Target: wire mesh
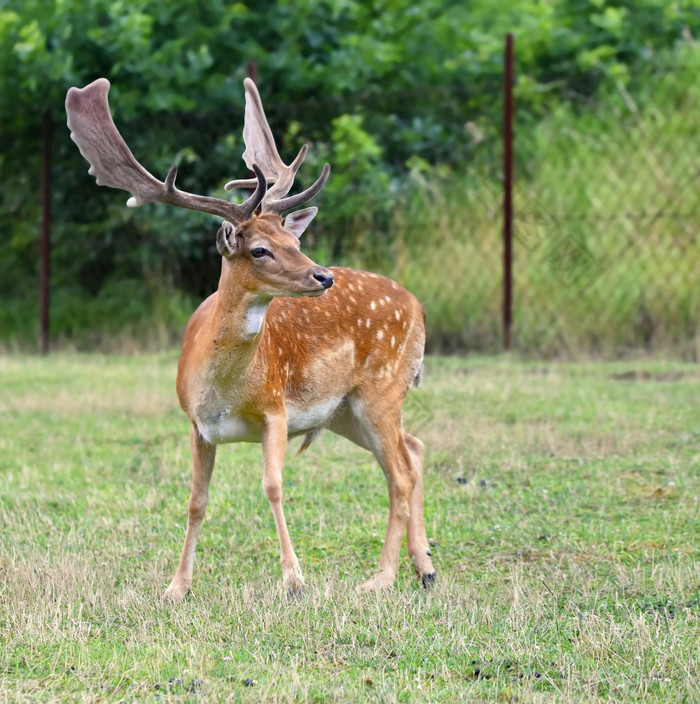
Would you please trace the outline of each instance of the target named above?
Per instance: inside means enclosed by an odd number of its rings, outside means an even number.
[[[700,223],[700,153],[696,136],[700,92],[694,79],[698,67],[677,66],[645,74],[645,81],[608,79],[598,90],[596,99],[569,95],[569,108],[540,122],[526,121],[516,129],[520,141],[532,149],[520,161],[520,176],[516,185],[515,245],[514,339],[518,348],[542,353],[587,352],[614,355],[629,349],[672,350],[695,357],[700,322],[700,243],[697,236]]]

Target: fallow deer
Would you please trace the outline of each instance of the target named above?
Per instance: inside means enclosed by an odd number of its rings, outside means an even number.
[[[288,438],[304,435],[303,451],[323,428],[330,430],[373,452],[386,476],[390,501],[388,525],[377,573],[359,588],[368,591],[391,587],[395,579],[403,535],[407,530],[407,546],[415,569],[426,587],[434,581],[434,571],[424,525],[422,464],[423,443],[402,429],[402,404],[411,384],[417,385],[422,374],[425,335],[423,310],[417,299],[398,284],[379,275],[340,267],[329,269],[317,265],[300,251],[299,238],[318,211],[316,207],[293,211],[314,197],[324,186],[331,170],[327,163],[315,183],[298,195],[287,196],[307,150],[305,145],[289,167],[280,158],[254,82],[245,79],[244,160],[256,177],[227,183],[226,188],[256,188],[243,204],[183,192],[175,186],[175,165],[162,183],[137,162],[113,123],[108,102],[109,82],[102,77],[82,89],[70,88],[66,98],[68,127],[98,184],[131,192],[127,205],[133,207],[152,201],[205,212],[225,218],[217,234],[217,248],[223,259],[219,288],[197,308],[186,327],[178,369],[177,391],[181,407],[189,418],[193,476],[186,533],[179,565],[165,596],[180,601],[191,590],[195,546],[206,508],[217,444],[236,442],[262,442],[264,461],[262,489],[271,507],[280,544],[283,585],[293,593],[305,584],[287,529],[282,504],[282,469]]]

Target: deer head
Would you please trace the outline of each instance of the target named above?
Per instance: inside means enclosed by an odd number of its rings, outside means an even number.
[[[237,285],[262,297],[321,295],[334,283],[332,273],[316,264],[300,252],[299,238],[318,211],[314,207],[290,213],[283,221],[282,216],[317,195],[328,180],[331,167],[326,163],[317,181],[299,194],[286,198],[307,151],[306,144],[289,167],[285,165],[278,154],[255,84],[249,78],[244,81],[246,100],[244,139],[246,146],[244,159],[256,178],[228,182],[226,190],[237,187],[255,188],[253,194],[241,204],[185,192],[175,186],[177,166],[173,165],[162,183],[136,160],[113,122],[108,104],[109,80],[100,78],[82,89],[70,88],[66,97],[66,109],[71,137],[90,165],[89,173],[96,177],[97,184],[131,192],[126,206],[137,207],[149,202],[158,202],[221,216],[225,219],[217,234],[217,249],[224,259],[222,278],[236,277]]]

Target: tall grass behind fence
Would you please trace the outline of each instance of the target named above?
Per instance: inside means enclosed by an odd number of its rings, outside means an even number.
[[[552,110],[537,118],[516,111],[515,142],[516,165],[514,239],[514,348],[522,352],[548,355],[599,354],[610,356],[641,349],[696,359],[700,356],[700,148],[697,141],[700,94],[696,65],[675,66],[651,69],[624,82],[609,78],[592,97],[569,95],[566,103],[552,99]],[[493,352],[501,347],[502,263],[502,197],[498,160],[466,168],[461,178],[426,197],[407,214],[397,214],[393,222],[398,240],[410,244],[411,254],[398,256],[395,273],[423,299],[427,310],[431,343],[443,349],[466,348]]]
[[[699,66],[673,66],[645,72],[643,84],[635,77],[627,84],[611,79],[600,89],[593,103],[576,97],[541,123],[531,125],[533,139],[524,142],[532,151],[523,155],[516,222],[515,340],[520,348],[545,352],[574,351],[613,354],[629,348],[673,350],[685,356],[697,356],[700,330],[700,149],[697,139],[700,109],[700,84],[695,80]]]
[[[501,204],[498,188],[493,175],[485,167],[471,171],[455,182],[432,186],[429,198],[423,193],[404,210],[397,211],[392,222],[396,244],[395,264],[387,272],[416,294],[423,304],[426,312],[429,348],[433,351],[500,351],[502,342],[502,306],[503,246]]]

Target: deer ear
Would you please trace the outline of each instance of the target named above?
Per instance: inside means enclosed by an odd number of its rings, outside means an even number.
[[[223,221],[223,222],[217,233],[217,249],[220,255],[228,259],[230,259],[236,252],[236,233],[234,225],[228,221]]]
[[[295,211],[286,216],[283,222],[283,227],[289,232],[300,238],[310,223],[316,215],[319,209],[315,207],[310,207],[301,210]]]

